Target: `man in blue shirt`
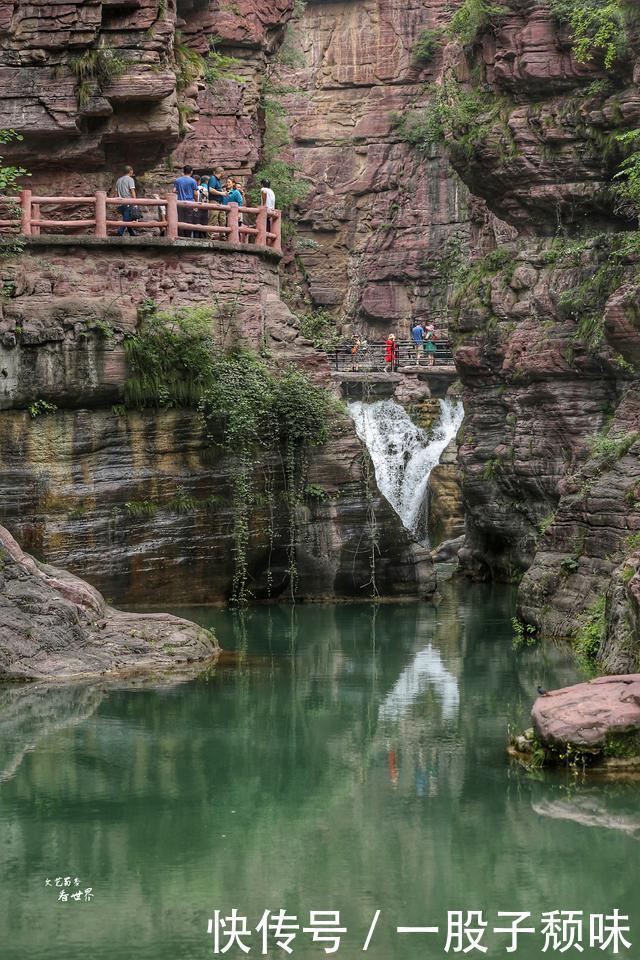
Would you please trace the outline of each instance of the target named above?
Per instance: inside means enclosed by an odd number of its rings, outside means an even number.
[[[183,169],[183,175],[177,178],[174,183],[174,191],[177,195],[178,203],[178,217],[179,221],[187,223],[193,223],[197,222],[197,216],[198,212],[196,208],[181,206],[179,201],[186,201],[193,202],[197,201],[197,195],[198,185],[192,174],[192,166],[186,165]],[[193,237],[193,231],[180,229],[178,230],[179,236],[186,237]]]
[[[416,350],[416,362],[419,366],[423,350],[422,350],[425,331],[423,325],[417,320],[415,324],[412,328],[411,333],[412,340]]]

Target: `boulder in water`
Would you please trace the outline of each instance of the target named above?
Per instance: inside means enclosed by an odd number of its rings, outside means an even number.
[[[166,614],[125,613],[109,607],[100,593],[83,580],[53,566],[38,563],[35,559],[24,553],[8,531],[0,525],[0,679],[17,680],[33,680],[45,678],[70,679],[138,673],[150,674],[167,671],[191,674],[217,658],[220,648],[211,632],[188,621]]]
[[[535,733],[540,746],[550,751],[549,759],[567,759],[574,755],[581,755],[593,760],[611,758],[618,761],[636,762],[640,768],[640,674],[603,677],[546,693],[535,701],[532,712]]]

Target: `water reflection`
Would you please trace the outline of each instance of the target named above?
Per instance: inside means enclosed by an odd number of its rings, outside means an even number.
[[[380,722],[400,720],[421,697],[431,684],[440,701],[443,720],[456,720],[460,699],[457,680],[446,668],[438,651],[430,645],[417,653],[409,665],[404,669],[396,682],[381,704],[378,715]]]
[[[36,683],[38,684],[12,684],[0,685],[0,781],[7,780],[14,776],[27,753],[36,749],[40,741],[68,727],[80,724],[91,716],[102,702],[104,691],[95,686]]]
[[[607,784],[578,781],[573,780],[567,785],[560,785],[549,782],[540,785],[539,790],[532,790],[532,808],[538,815],[552,819],[572,821],[585,827],[595,827],[620,831],[635,840],[640,839],[640,812],[638,808],[639,791],[637,783],[611,783]]]
[[[548,686],[575,679],[575,670],[560,649],[511,651],[512,598],[508,591],[453,587],[441,607],[402,604],[253,610],[241,617],[222,612],[190,611],[217,630],[223,646],[241,654],[235,663],[221,664],[200,680],[160,689],[84,690],[51,701],[56,722],[39,724],[37,711],[27,718],[7,757],[24,756],[11,779],[0,782],[0,895],[13,909],[0,913],[2,960],[107,960],[135,955],[136,960],[183,960],[210,955],[205,923],[212,910],[237,908],[256,922],[266,907],[303,915],[311,909],[340,909],[354,938],[341,947],[340,957],[358,957],[374,910],[384,911],[370,954],[374,960],[409,960],[419,948],[395,935],[394,923],[425,923],[451,909],[517,910],[638,908],[636,865],[627,855],[636,793],[621,795],[601,784],[569,796],[555,779],[533,780],[504,761],[507,726],[525,720],[538,682]],[[64,913],[41,884],[45,877],[69,871],[92,883],[97,897],[87,910]],[[538,956],[539,943],[520,949],[520,957]],[[581,816],[563,817],[575,796]],[[626,818],[630,829],[609,829],[610,823]],[[321,954],[308,947],[297,954],[307,959]]]

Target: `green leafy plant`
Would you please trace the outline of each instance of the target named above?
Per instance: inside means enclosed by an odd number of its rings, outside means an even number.
[[[341,339],[336,326],[336,319],[327,310],[315,310],[299,316],[299,328],[302,335],[313,342],[316,349],[329,350],[335,348]]]
[[[206,65],[204,57],[198,52],[189,47],[185,42],[180,30],[175,32],[173,52],[176,74],[176,90],[178,97],[197,80],[204,75]]]
[[[291,597],[295,597],[296,579],[295,552],[297,532],[297,506],[303,496],[305,468],[304,449],[325,442],[327,434],[329,399],[325,391],[313,386],[305,375],[292,369],[275,376],[255,353],[241,348],[229,354],[215,357],[214,378],[203,394],[200,404],[200,412],[211,440],[225,449],[234,459],[233,482],[234,554],[233,602],[245,604],[250,595],[247,559],[250,531],[250,511],[256,500],[254,476],[257,450],[278,448],[282,450],[289,529],[287,549],[289,560],[289,586]],[[272,477],[267,485],[272,497],[273,483]]]
[[[203,64],[202,78],[208,85],[212,86],[222,80],[227,80],[239,83],[243,83],[243,77],[233,72],[242,61],[235,57],[224,55],[216,50],[216,38],[211,38],[209,42],[210,48]]]
[[[615,462],[627,454],[640,435],[636,432],[631,432],[626,434],[612,437],[605,433],[593,434],[587,441],[587,447],[591,457],[604,460],[606,463],[610,464]]]
[[[46,414],[52,413],[58,409],[56,405],[42,399],[37,399],[27,407],[30,417],[33,419]]]
[[[512,629],[512,646],[515,651],[526,646],[534,646],[537,642],[536,630],[533,625],[523,623],[519,618],[515,617],[511,619]]]
[[[322,486],[315,484],[307,484],[304,488],[304,498],[325,502],[331,499],[329,493]]]
[[[88,49],[82,54],[71,58],[54,68],[54,74],[63,72],[65,65],[69,67],[76,81],[76,96],[77,104],[80,109],[85,107],[96,89],[100,91],[114,79],[122,74],[126,68],[126,62],[112,50],[103,48]]]
[[[449,35],[466,45],[473,44],[481,33],[485,30],[498,18],[505,15],[509,10],[506,4],[489,2],[489,0],[464,0],[461,6],[457,9],[450,22],[448,29]]]
[[[141,501],[127,501],[123,506],[124,511],[132,518],[148,518],[154,516],[158,509],[158,505],[152,501],[147,500]]]
[[[130,407],[145,407],[197,406],[204,391],[214,376],[213,356],[216,344],[214,338],[215,312],[211,307],[181,308],[175,311],[156,311],[148,304],[142,304],[139,312],[140,320],[136,333],[126,338],[124,346],[128,367],[128,375],[124,389],[125,403]]]
[[[0,194],[10,194],[16,190],[19,185],[19,182],[23,177],[31,175],[23,167],[5,164],[3,157],[0,156]],[[17,141],[23,141],[23,136],[12,129],[4,129],[0,131],[0,145],[5,145]]]
[[[414,62],[419,65],[425,65],[431,62],[442,45],[442,31],[425,28],[421,31],[412,48],[412,58]]]
[[[541,536],[544,536],[549,529],[555,521],[555,512],[546,516],[539,522],[538,529]]]
[[[622,211],[640,218],[640,129],[634,129],[618,136],[616,140],[626,148],[635,148],[627,158],[621,163],[618,171],[613,179],[619,182],[614,187],[614,192],[618,199]]]
[[[606,600],[605,596],[601,596],[591,605],[584,616],[581,624],[574,637],[574,649],[580,663],[590,672],[595,672],[598,654],[604,637]]]
[[[452,75],[447,75],[441,84],[433,84],[427,90],[429,101],[424,108],[392,116],[392,122],[398,136],[424,153],[430,153],[434,144],[445,143],[452,154],[461,160],[470,158],[495,125],[499,122],[506,145],[506,152],[515,150],[512,135],[502,114],[508,105],[507,100],[488,90],[470,89],[461,85]]]
[[[610,69],[618,58],[626,51],[628,41],[626,31],[625,0],[568,0],[548,0],[550,10],[558,20],[569,24],[573,35],[573,53],[578,62],[589,62],[597,56],[601,57],[606,68]]]

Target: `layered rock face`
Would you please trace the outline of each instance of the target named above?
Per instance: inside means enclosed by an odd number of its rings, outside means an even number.
[[[255,165],[261,145],[260,86],[265,63],[282,38],[284,26],[292,10],[294,0],[241,0],[237,3],[178,0],[71,0],[63,5],[17,0],[0,5],[0,129],[12,128],[25,138],[6,147],[4,152],[33,171],[32,186],[46,195],[81,194],[89,187],[110,187],[125,162],[134,164],[137,174],[154,169],[148,186],[158,189],[172,180],[170,152],[176,148],[175,165],[190,161],[197,168],[209,169],[214,162],[223,162],[232,173],[247,174]],[[193,51],[206,58],[214,38],[218,52],[236,57],[235,80],[196,78],[189,62]]]
[[[169,252],[162,241],[127,241],[127,251],[113,242],[55,242],[42,237],[3,269],[4,292],[0,353],[3,413],[0,419],[2,518],[23,544],[41,559],[70,567],[119,602],[172,603],[224,601],[231,594],[234,566],[233,458],[207,440],[196,412],[189,410],[127,412],[120,406],[127,373],[122,338],[135,329],[137,305],[151,297],[161,306],[219,305],[221,310],[236,308],[227,334],[267,353],[274,368],[294,362],[319,383],[327,380],[327,362],[299,334],[295,320],[278,297],[277,260],[236,251],[203,250],[187,243]],[[436,588],[429,559],[409,539],[391,508],[367,480],[367,465],[349,419],[336,417],[330,442],[309,452],[308,491],[295,516],[295,548],[299,598],[370,597],[376,589],[385,594],[428,595]],[[258,598],[287,596],[291,529],[279,450],[256,456],[255,473],[260,491],[250,517],[251,537],[247,560],[251,592]],[[272,497],[264,496],[265,475],[275,477]]]
[[[449,46],[446,52],[449,89],[455,111],[461,95],[474,97],[484,106],[471,127],[458,117],[448,134],[452,162],[474,194],[485,199],[493,214],[505,218],[512,230],[509,245],[473,265],[454,295],[456,362],[464,385],[466,414],[460,456],[469,536],[462,557],[472,573],[516,580],[527,570],[520,588],[521,616],[545,633],[566,636],[588,627],[600,642],[600,664],[608,670],[634,670],[638,648],[635,549],[640,520],[637,497],[640,413],[637,396],[638,329],[637,244],[606,234],[634,226],[618,211],[610,180],[622,158],[616,135],[638,124],[637,41],[630,30],[630,53],[618,57],[612,70],[605,70],[598,55],[583,65],[572,56],[570,35],[541,2],[522,3],[480,34],[472,47]]]
[[[449,16],[449,4],[435,0],[427,4],[402,0],[349,0],[327,3],[310,0],[301,19],[289,28],[292,49],[298,53],[299,63],[283,73],[283,80],[301,90],[282,98],[291,132],[291,157],[312,188],[299,213],[297,249],[314,306],[331,308],[342,319],[345,331],[357,330],[378,339],[393,330],[406,339],[414,317],[446,318],[446,260],[466,245],[469,232],[466,192],[439,148],[428,157],[415,153],[397,124],[428,101],[425,85],[440,69],[439,56],[430,64],[417,63],[412,52],[421,33],[445,23]]]
[[[508,5],[493,28],[479,33],[472,48],[450,44],[446,53],[449,75],[478,95],[473,129],[465,137],[450,136],[452,162],[474,195],[485,199],[493,212],[525,234],[554,234],[560,225],[577,232],[589,226],[611,228],[617,219],[609,185],[623,154],[615,135],[638,125],[640,115],[635,54],[619,56],[612,70],[604,69],[600,54],[581,64],[572,55],[573,40],[569,27],[555,19],[545,2],[529,0]]]

